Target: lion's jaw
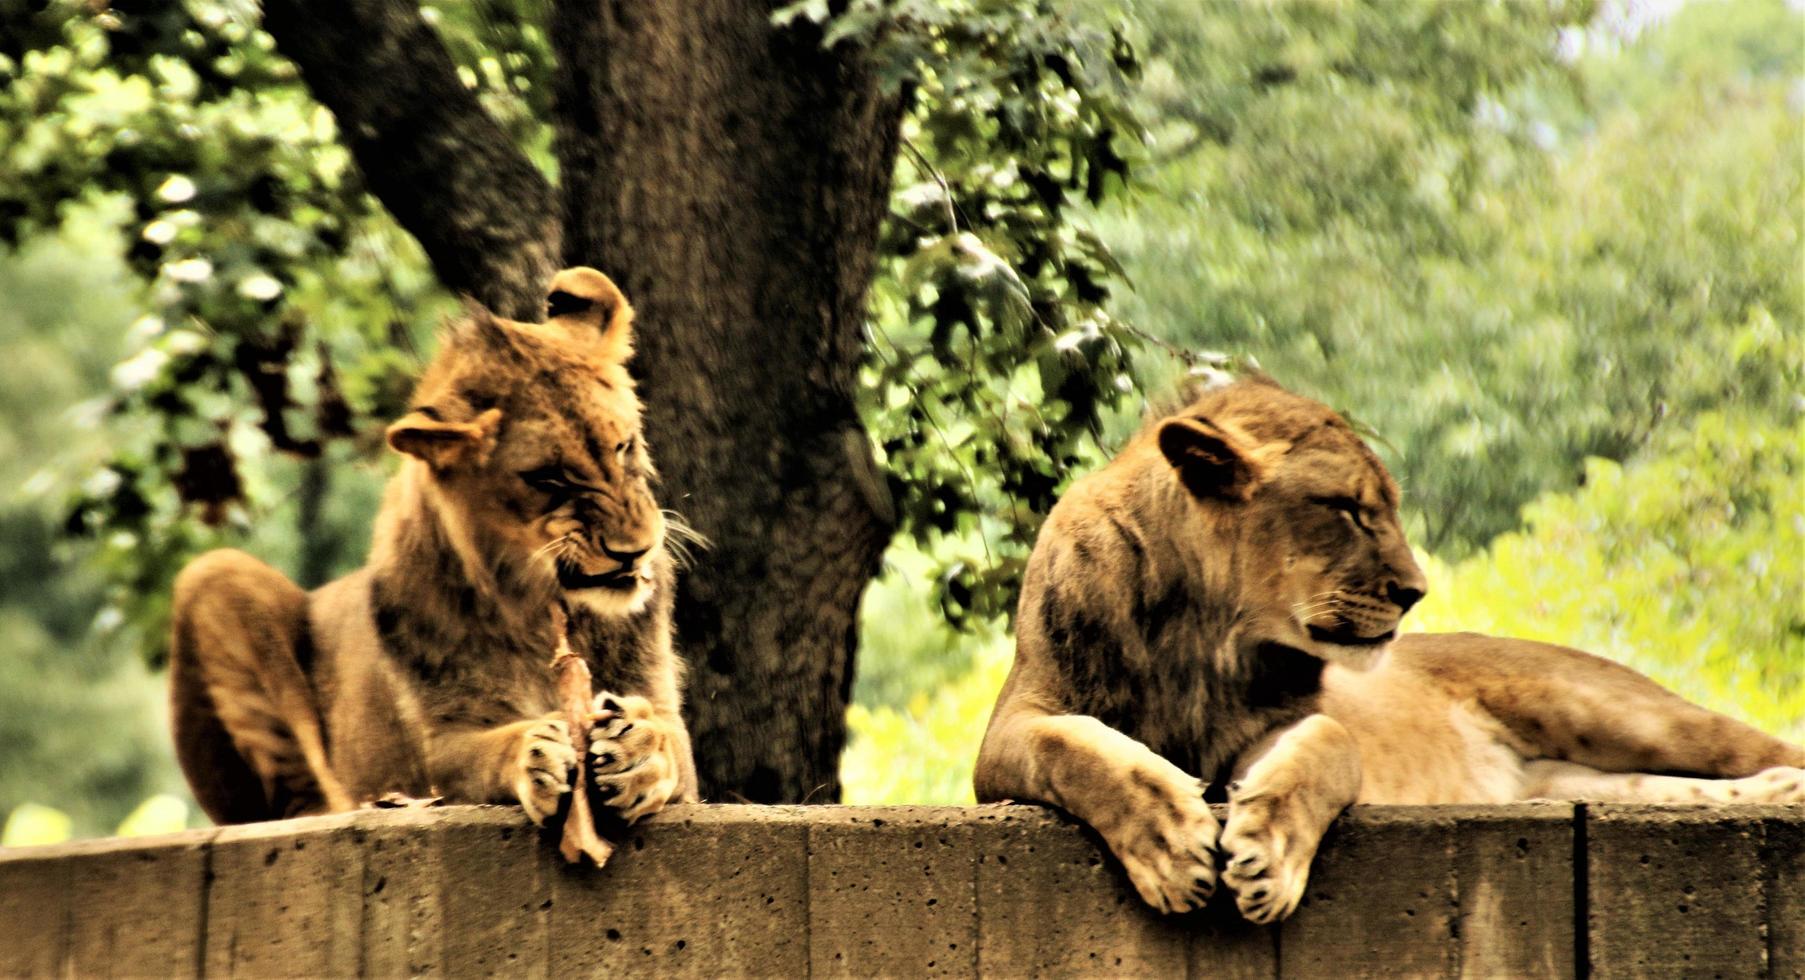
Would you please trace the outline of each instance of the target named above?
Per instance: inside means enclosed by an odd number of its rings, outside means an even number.
[[[635,615],[645,609],[655,593],[657,577],[656,570],[657,562],[665,560],[661,554],[663,543],[661,538],[653,554],[630,571],[623,569],[605,577],[606,583],[588,584],[572,575],[571,566],[552,561],[548,574],[556,581],[566,601],[583,606],[603,617],[611,618]]]
[[[1288,598],[1274,601],[1273,575],[1252,574],[1233,583],[1235,589],[1223,595],[1223,601],[1237,609],[1232,644],[1235,649],[1250,651],[1276,647],[1298,651],[1327,662],[1355,670],[1366,670],[1380,662],[1395,635],[1396,621],[1365,636],[1355,631],[1325,629],[1322,623],[1332,617],[1321,601],[1309,598],[1328,590],[1316,585],[1304,585],[1278,594]]]
[[[1395,633],[1376,643],[1359,645],[1313,640],[1298,647],[1304,651],[1318,657],[1326,662],[1357,671],[1365,671],[1373,668],[1382,662],[1394,638]]]

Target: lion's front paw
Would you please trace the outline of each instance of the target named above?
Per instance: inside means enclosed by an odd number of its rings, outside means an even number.
[[[1317,843],[1294,809],[1285,807],[1283,797],[1261,797],[1243,800],[1231,798],[1230,814],[1220,841],[1224,858],[1223,883],[1235,893],[1238,908],[1246,920],[1258,924],[1269,924],[1290,915],[1302,898]]]
[[[539,826],[557,812],[561,798],[571,790],[571,776],[579,759],[571,741],[568,724],[561,719],[547,718],[536,722],[522,732],[515,754],[513,783],[516,795],[529,818]]]
[[[1124,820],[1103,834],[1140,895],[1149,905],[1167,913],[1185,912],[1203,906],[1214,892],[1217,879],[1214,856],[1220,826],[1203,798],[1203,784],[1175,769],[1169,774],[1154,773],[1138,774],[1129,780],[1127,798],[1120,802]]]
[[[627,823],[634,822],[661,810],[679,789],[679,768],[671,723],[658,718],[652,703],[643,697],[602,694],[595,697],[594,708],[599,716],[589,744],[590,762],[597,800]]]

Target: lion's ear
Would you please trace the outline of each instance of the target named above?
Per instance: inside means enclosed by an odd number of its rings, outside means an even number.
[[[491,408],[469,422],[447,422],[439,411],[429,406],[412,411],[389,427],[386,433],[388,444],[396,450],[427,462],[436,472],[467,465],[480,465],[485,462],[493,448],[502,417],[501,409]]]
[[[1247,500],[1264,477],[1264,467],[1235,435],[1202,418],[1175,418],[1162,423],[1157,434],[1159,449],[1175,469],[1180,480],[1193,495],[1207,499]]]
[[[603,356],[619,361],[631,356],[633,310],[622,292],[608,276],[588,266],[563,269],[552,278],[547,297],[547,322],[562,329],[580,342],[596,344]]]

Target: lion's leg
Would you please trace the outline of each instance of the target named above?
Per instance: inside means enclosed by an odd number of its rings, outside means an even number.
[[[1327,826],[1358,796],[1361,782],[1360,755],[1352,735],[1338,722],[1324,714],[1314,714],[1267,737],[1243,755],[1237,765],[1237,779],[1229,786],[1230,812],[1220,840],[1225,859],[1223,882],[1236,893],[1238,907],[1247,920],[1264,925],[1289,915],[1302,897],[1311,862]]]
[[[1778,766],[1751,776],[1729,779],[1696,778],[1644,773],[1607,772],[1572,763],[1542,759],[1525,767],[1525,797],[1533,798],[1621,803],[1805,803],[1805,769]]]
[[[1778,766],[1805,767],[1805,747],[1792,745],[1737,720],[1694,705],[1632,669],[1597,656],[1550,644],[1466,634],[1407,636],[1394,645],[1391,656],[1439,680],[1456,698],[1471,698],[1517,736],[1530,758],[1561,759],[1608,772],[1670,772],[1722,778],[1746,777]]]
[[[230,823],[275,818],[322,809],[343,810],[353,806],[328,766],[313,691],[296,656],[305,642],[307,594],[271,567],[241,552],[220,550],[198,557],[176,578],[173,598],[171,656],[172,722],[177,755],[198,801],[215,822]]]
[[[570,791],[579,759],[571,742],[571,733],[561,710],[538,718],[521,720],[497,726],[445,725],[434,730],[427,769],[435,790],[458,802],[520,803],[534,823],[541,825],[558,810],[561,798]]]
[[[975,782],[979,801],[1029,800],[1055,804],[1096,830],[1121,862],[1142,899],[1163,912],[1182,912],[1202,906],[1215,889],[1214,853],[1219,827],[1203,797],[1203,784],[1144,745],[1089,716],[1051,714],[1029,707],[1004,705],[991,726],[980,751]]]

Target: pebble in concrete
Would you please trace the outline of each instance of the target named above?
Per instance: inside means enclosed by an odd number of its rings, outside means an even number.
[[[1764,873],[1760,862],[1763,837],[1762,807],[1656,807],[1636,805],[1588,805],[1586,828],[1588,847],[1587,903],[1591,973],[1598,980],[1656,975],[1755,977],[1768,976]]]
[[[978,940],[971,824],[942,807],[884,807],[880,808],[837,808],[814,819],[808,827],[810,973],[814,976],[972,976],[977,970]]]
[[[496,976],[538,978],[547,976],[554,862],[559,862],[554,843],[544,839],[518,808],[508,807],[459,808],[439,828],[437,841],[442,939],[442,969],[448,977]]]
[[[552,975],[562,977],[633,974],[665,977],[806,976],[808,969],[807,829],[797,807],[681,806],[633,829],[604,869],[554,863],[550,961]]]
[[[1456,823],[1455,844],[1456,884],[1459,907],[1460,975],[1467,977],[1567,977],[1575,975],[1574,854],[1574,805],[1548,802],[1512,806],[1447,808]]]
[[[1805,973],[1805,806],[1621,807],[1531,804],[1482,808],[1355,808],[1338,822],[1318,859],[1305,906],[1280,928],[1257,929],[1235,920],[1226,893],[1201,914],[1163,917],[1144,907],[1095,835],[1054,811],[1037,807],[907,808],[678,806],[626,834],[608,868],[569,867],[516,807],[470,807],[370,812],[181,834],[162,839],[101,841],[0,852],[0,976],[164,975],[575,976],[628,973],[681,976],[828,975],[1339,977],[1365,975],[1465,976],[1620,975],[1800,976]]]
[[[1454,821],[1451,814],[1438,813],[1439,808],[1362,806],[1350,809],[1330,829],[1317,856],[1301,907],[1282,926],[1279,940],[1281,977],[1335,979],[1367,975],[1426,977],[1453,975],[1457,967]]]
[[[213,838],[205,896],[207,915],[203,968],[208,976],[345,976],[359,970],[362,909],[362,859],[349,825],[349,815],[245,825],[220,829]]]
[[[1778,978],[1805,978],[1805,807],[1765,807],[1763,817],[1764,846],[1762,863],[1766,872],[1770,975]]]
[[[1182,918],[1161,916],[1145,907],[1120,868],[1092,833],[1065,816],[1044,808],[978,807],[973,815],[988,825],[980,835],[977,876],[979,931],[979,962],[984,975],[999,976],[1185,976],[1188,934]]]

